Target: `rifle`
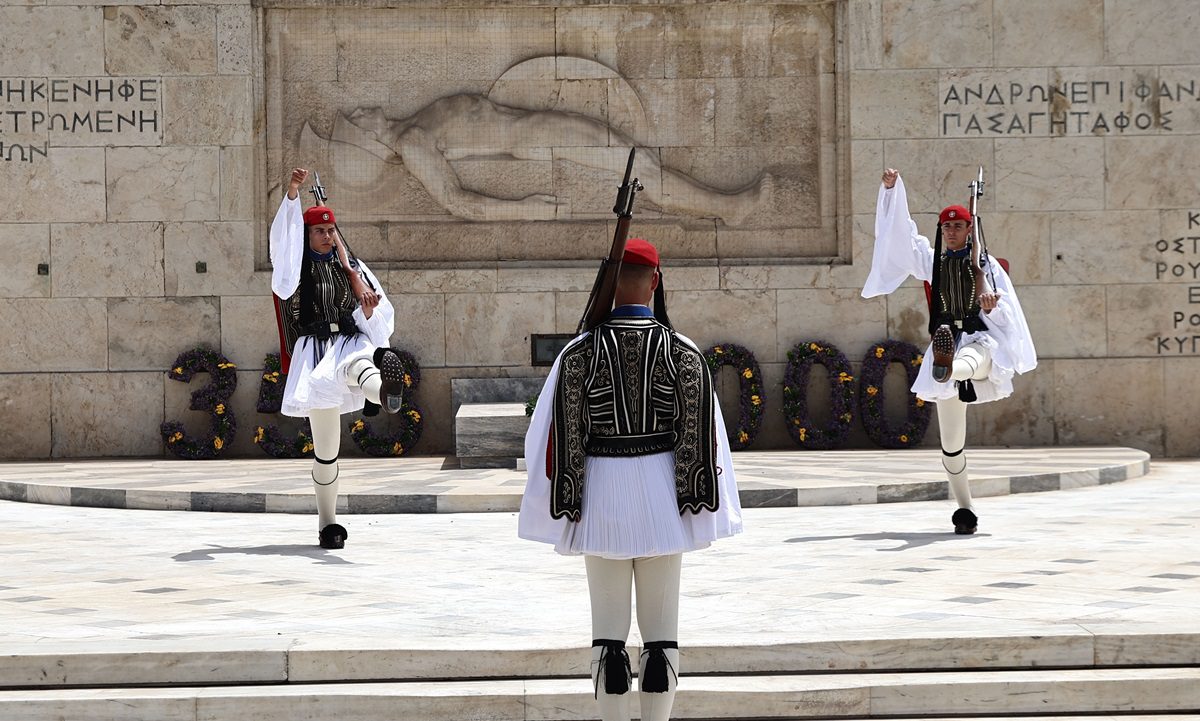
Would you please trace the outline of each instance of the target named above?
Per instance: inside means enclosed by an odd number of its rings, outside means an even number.
[[[969,203],[969,209],[972,221],[972,244],[971,257],[972,271],[975,281],[976,301],[978,305],[980,295],[991,292],[995,286],[994,279],[990,278],[991,270],[990,261],[988,265],[988,271],[989,277],[985,277],[982,264],[989,261],[983,234],[981,220],[977,214],[977,199],[983,196],[984,182],[984,168],[980,165],[977,179],[969,184],[971,192]]]
[[[602,323],[611,311],[618,277],[628,236],[636,193],[645,189],[636,177],[631,180],[636,148],[631,148],[622,184],[619,188],[613,211],[617,216],[617,223],[613,241],[608,256],[602,260],[583,315],[576,329],[576,334],[594,329]]]

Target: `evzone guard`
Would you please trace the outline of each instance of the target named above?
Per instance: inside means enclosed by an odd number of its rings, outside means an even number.
[[[397,413],[402,406],[403,370],[399,357],[387,346],[394,329],[394,310],[378,280],[363,263],[349,252],[319,182],[312,188],[318,204],[303,211],[297,192],[308,176],[307,169],[293,169],[285,196],[270,229],[270,257],[273,267],[272,284],[281,336],[281,359],[287,378],[281,411],[284,415],[309,418],[314,448],[312,474],[318,509],[319,546],[331,549],[342,548],[349,534],[336,520],[341,414],[363,410],[366,415],[377,414],[380,406],[389,413]]]
[[[877,201],[874,248],[871,269],[861,295],[867,298],[891,293],[909,276],[928,283],[931,343],[917,378],[910,390],[923,400],[936,403],[943,464],[957,507],[951,519],[957,534],[971,534],[977,530],[978,518],[973,509],[965,455],[967,405],[1000,400],[1012,394],[1014,374],[1026,373],[1036,368],[1036,351],[1019,301],[1005,268],[987,254],[977,213],[958,204],[942,209],[933,246],[919,231],[910,216],[904,183],[895,169],[885,170]],[[978,180],[972,183],[971,206],[983,191],[982,168]]]
[[[633,193],[628,175],[618,202],[619,230],[580,328],[588,328],[569,343],[555,361],[536,404],[524,446],[528,477],[519,517],[519,536],[553,545],[558,553],[584,556],[592,613],[591,675],[602,721],[624,721],[630,718],[627,700],[633,675],[625,644],[631,625],[631,592],[636,584],[638,624],[643,642],[639,663],[641,720],[664,721],[670,717],[680,668],[678,644],[679,586],[682,554],[741,531],[741,512],[727,437],[705,358],[693,343],[673,329],[667,317],[657,249],[642,239],[625,240]]]

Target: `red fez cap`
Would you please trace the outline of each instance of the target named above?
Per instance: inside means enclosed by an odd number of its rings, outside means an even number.
[[[637,238],[632,238],[627,241],[623,257],[623,263],[636,264],[658,268],[659,264],[659,255],[657,250],[654,245],[643,239]]]
[[[958,220],[971,221],[971,215],[968,209],[960,205],[951,205],[942,210],[939,217],[939,226],[947,221]]]
[[[335,220],[333,212],[329,207],[323,206],[313,206],[306,210],[303,215],[304,225],[335,224]]]

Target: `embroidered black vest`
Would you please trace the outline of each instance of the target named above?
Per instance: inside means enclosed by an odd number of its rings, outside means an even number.
[[[551,515],[555,518],[581,518],[586,456],[639,456],[673,450],[675,454],[675,487],[680,512],[718,509],[716,442],[712,377],[700,351],[678,339],[670,328],[650,317],[613,317],[564,351],[555,393],[547,471],[551,484]]]
[[[976,293],[976,280],[972,269],[970,253],[959,255],[942,254],[936,261],[936,266],[931,288],[931,307],[930,330],[931,335],[942,324],[950,325],[955,334],[961,332],[975,332],[986,330],[987,326],[980,317],[981,310]]]
[[[348,318],[358,305],[346,276],[336,256],[326,260],[312,259],[305,250],[300,283],[295,293],[285,302],[284,329],[289,350],[293,349],[296,341],[301,335],[313,335],[314,325],[339,323]],[[352,266],[361,274],[356,261],[352,260]]]

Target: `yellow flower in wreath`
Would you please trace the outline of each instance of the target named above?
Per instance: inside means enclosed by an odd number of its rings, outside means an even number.
[[[217,367],[220,369],[225,369],[236,368],[236,365],[231,362],[222,362],[224,363],[219,363]]]
[[[216,450],[221,450],[224,445],[224,441],[219,437],[215,437],[213,441],[213,445]]]
[[[393,455],[400,456],[404,451],[404,447],[400,442],[396,442],[393,447],[392,450]]]
[[[807,432],[807,428],[801,427],[798,431],[799,438],[802,442],[806,440]]]
[[[279,371],[272,371],[274,372],[267,373],[263,375],[264,380],[273,383],[278,383],[280,375]]]
[[[909,439],[907,435],[901,434],[899,437],[899,441],[903,443],[907,443]]]
[[[925,405],[925,401],[923,399],[917,398],[915,403],[916,407],[920,408],[924,406]]]
[[[421,422],[421,416],[419,412],[415,410],[411,410],[406,413],[414,422]]]
[[[218,403],[214,409],[214,411],[217,415],[221,415],[225,413],[226,408],[223,403]]]
[[[715,346],[713,350],[715,354],[723,354],[724,352],[722,347],[720,346]]]
[[[920,366],[923,360],[923,356],[919,355],[910,362],[914,366]]]
[[[756,395],[751,395],[750,399],[753,406],[757,406],[761,404],[761,400],[760,396]]]
[[[876,386],[871,385],[866,388],[867,394],[872,397],[878,394],[879,390]]]
[[[878,359],[882,358],[886,350],[881,346],[875,348],[875,357]]]
[[[168,439],[168,443],[175,443],[183,439],[183,434],[177,431],[177,432],[171,435]]]
[[[747,368],[743,370],[742,375],[744,378],[749,379],[753,378],[753,373],[751,368]]]
[[[256,429],[255,435],[253,441],[255,444],[261,443],[265,436],[265,428],[259,425]]]
[[[303,444],[301,449],[301,453],[307,453],[313,450],[315,448],[311,442],[307,442]]]
[[[854,377],[848,373],[844,371],[839,373],[838,380],[841,383],[848,383],[853,381]]]
[[[841,419],[845,422],[850,422],[852,419],[852,413],[848,412],[843,414],[842,413]]]
[[[357,432],[361,431],[364,427],[364,423],[360,418],[352,424],[351,429],[352,432]]]
[[[814,342],[809,345],[811,351],[818,352],[822,349],[821,346]]]
[[[747,443],[749,440],[749,434],[745,431],[739,431],[738,435],[738,439],[740,443]]]
[[[172,373],[176,375],[182,375],[183,373],[183,368],[180,366],[178,366],[172,369]]]
[[[412,383],[412,379],[410,375],[406,373],[403,377],[403,382],[406,387],[410,387]]]

